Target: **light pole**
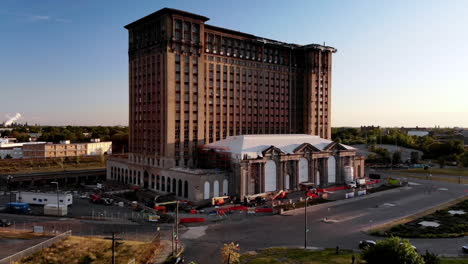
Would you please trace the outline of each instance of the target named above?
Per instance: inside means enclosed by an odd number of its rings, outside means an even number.
[[[304,249],[308,248],[307,247],[307,231],[308,233],[307,224],[307,202],[309,197],[306,196],[305,200],[304,213]]]
[[[51,184],[56,184],[57,201],[57,217],[61,216],[60,215],[59,200],[59,183],[57,182],[51,182]]]
[[[7,178],[7,183],[9,194],[9,199],[10,205],[8,206],[11,206],[11,201],[12,203],[11,198],[11,180],[14,178],[10,175],[8,175]]]

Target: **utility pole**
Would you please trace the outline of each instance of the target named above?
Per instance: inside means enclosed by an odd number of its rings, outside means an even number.
[[[115,260],[115,241],[118,240],[122,240],[122,238],[117,238],[116,239],[115,234],[120,234],[120,232],[110,231],[112,232],[103,232],[112,235],[112,237],[107,237],[103,239],[113,240],[112,241],[112,262],[110,263],[114,264],[116,263]]]
[[[7,184],[9,192],[9,196],[10,208],[11,206],[11,201],[12,203],[11,194],[11,182],[13,178],[13,176],[9,175],[7,177]]]
[[[57,201],[57,217],[61,216],[60,215],[59,199],[59,183],[57,182],[51,182],[51,184],[56,184]]]
[[[307,247],[307,235],[308,231],[307,226],[307,204],[308,198],[307,195],[305,199],[304,214],[304,249],[308,248]]]
[[[166,202],[160,203],[156,203],[155,206],[170,204],[176,204],[175,221],[173,228],[172,237],[172,246],[173,256],[174,256],[178,253],[179,233],[179,226],[178,228],[179,220],[179,201],[177,200],[175,201]]]

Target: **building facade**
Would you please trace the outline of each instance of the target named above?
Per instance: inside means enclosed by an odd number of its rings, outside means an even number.
[[[336,49],[325,45],[300,45],[281,42],[206,24],[208,17],[173,9],[165,8],[125,26],[129,35],[129,148],[128,159],[109,157],[107,165],[107,179],[143,187],[163,194],[172,193],[178,198],[198,201],[221,195],[245,195],[288,187],[294,190],[299,182],[295,173],[289,172],[290,181],[277,180],[275,187],[248,183],[260,169],[257,157],[250,159],[236,159],[226,158],[215,166],[204,166],[207,160],[200,156],[206,154],[208,146],[238,135],[269,135],[300,134],[325,141],[331,138],[331,106],[332,56]],[[337,152],[315,149],[315,154],[295,154],[298,163],[303,156],[310,162],[310,172],[317,170],[328,173],[321,165],[326,157],[344,155],[353,156],[352,161],[347,160],[348,167],[359,163],[354,150]],[[268,174],[263,180],[278,177],[284,180],[285,174]],[[321,185],[342,182],[341,178],[332,182],[324,178]],[[286,165],[277,160],[277,167],[298,165],[292,161]],[[314,174],[306,176],[315,181]],[[293,159],[289,154],[282,159]],[[273,138],[266,136],[266,141]],[[320,156],[320,161],[313,159]]]
[[[161,167],[193,166],[197,146],[217,141],[233,135],[250,134],[280,134],[303,133],[331,139],[331,101],[332,55],[337,49],[322,45],[301,45],[285,43],[206,24],[207,17],[172,9],[165,8],[125,26],[129,34],[129,91],[130,159],[137,161],[146,159],[157,160]]]
[[[46,143],[38,144],[27,144],[23,145],[23,158],[45,158],[68,157],[87,156],[112,154],[112,142],[102,142],[80,143],[71,143],[68,141],[64,141],[59,144]]]
[[[281,190],[297,190],[302,182],[313,183],[317,186],[327,186],[349,182],[359,178],[364,178],[364,161],[362,157],[358,156],[355,148],[315,136],[299,134],[281,135],[248,135],[234,136],[203,146],[203,149],[207,154],[200,158],[207,160],[218,160],[214,167],[221,167],[220,163],[228,161],[230,174],[227,184],[230,193],[241,197],[263,193],[274,192]],[[204,199],[219,195],[219,188],[215,188],[210,192],[210,183],[205,183]]]

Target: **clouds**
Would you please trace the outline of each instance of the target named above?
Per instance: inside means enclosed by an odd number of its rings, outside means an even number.
[[[20,18],[28,22],[46,22],[65,23],[71,23],[72,21],[68,19],[58,18],[50,16],[44,15],[29,14],[23,13],[12,12],[4,11],[0,11],[0,14],[4,14]]]

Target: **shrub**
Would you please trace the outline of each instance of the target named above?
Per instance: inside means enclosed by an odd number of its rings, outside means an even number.
[[[423,255],[422,256],[424,260],[425,264],[441,264],[441,260],[439,256],[437,254],[431,253],[426,250],[426,253]]]
[[[376,245],[368,247],[361,253],[363,258],[367,264],[424,264],[424,260],[416,251],[411,245],[408,240],[403,240],[398,237],[392,237],[384,240],[378,241]]]

